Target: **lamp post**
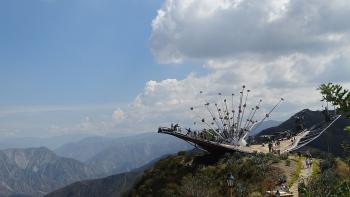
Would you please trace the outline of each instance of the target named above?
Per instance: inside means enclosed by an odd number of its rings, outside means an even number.
[[[234,177],[231,172],[227,174],[226,181],[227,185],[229,189],[230,197],[232,197],[232,192],[233,194],[232,190],[234,185]]]

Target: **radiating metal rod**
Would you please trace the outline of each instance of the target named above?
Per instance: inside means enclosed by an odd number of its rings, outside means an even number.
[[[245,99],[245,103],[243,105],[243,111],[241,117],[240,123],[240,127],[242,127],[242,123],[245,111],[247,105],[247,101],[250,90],[247,90],[246,98]]]
[[[256,127],[257,129],[262,123],[263,122],[268,118],[269,118],[270,114],[280,105],[280,102],[281,104],[284,100],[282,97],[277,104],[270,110],[258,124]]]
[[[240,118],[242,111],[242,102],[244,93],[245,85],[242,86],[242,91],[240,93],[240,100],[238,110],[238,114],[236,124],[237,124],[236,129],[236,133],[239,132],[240,128],[239,121],[240,123]]]
[[[250,120],[246,128],[249,128],[250,126],[250,125],[254,124],[253,121],[253,119],[258,109],[259,111],[260,107],[260,106],[262,102],[261,98],[256,106],[251,118],[250,119]]]

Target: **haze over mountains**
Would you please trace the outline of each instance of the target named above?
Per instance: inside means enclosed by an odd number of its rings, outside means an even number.
[[[40,196],[71,183],[82,180],[112,175],[137,168],[151,161],[164,155],[176,153],[181,150],[188,150],[191,146],[185,142],[169,136],[152,133],[148,133],[134,136],[116,138],[104,137],[91,137],[61,146],[61,147],[55,151],[60,152],[60,156],[47,148],[43,147],[37,148],[13,149],[8,149],[0,151],[0,196],[21,195]],[[73,158],[78,156],[78,159]]]
[[[183,141],[173,137],[165,135],[161,135],[156,133],[147,133],[139,135],[119,138],[93,137],[87,138],[77,142],[67,144],[54,151],[61,156],[77,159],[94,168],[100,176],[104,176],[132,170],[146,164],[152,160],[167,154],[172,154],[182,150],[187,150],[191,148],[189,144]]]
[[[2,149],[17,148],[21,148],[42,147],[46,147],[52,150],[57,148],[65,144],[83,139],[93,135],[83,134],[67,134],[69,135],[65,135],[50,137],[43,138],[39,137],[4,137],[0,138],[0,150]]]

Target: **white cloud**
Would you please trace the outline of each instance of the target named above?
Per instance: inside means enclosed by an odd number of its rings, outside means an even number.
[[[113,111],[112,118],[115,124],[116,123],[117,123],[125,119],[125,115],[123,111],[123,109],[122,111],[119,107],[118,109]]]
[[[280,120],[288,117],[293,113],[305,108],[320,109],[322,104],[320,101],[321,97],[316,88],[322,82],[328,82],[328,78],[323,79],[322,76],[329,76],[329,70],[341,76],[350,76],[350,68],[339,70],[334,69],[334,65],[339,61],[337,56],[330,54],[325,56],[321,55],[311,57],[304,54],[294,54],[286,56],[280,56],[272,60],[266,60],[252,56],[246,59],[228,58],[212,60],[208,61],[205,66],[212,71],[209,74],[200,76],[192,73],[183,79],[166,79],[159,81],[152,80],[147,83],[143,92],[138,95],[130,106],[125,111],[128,117],[121,126],[130,130],[135,131],[142,129],[147,130],[155,130],[157,126],[170,124],[172,122],[178,122],[187,126],[192,126],[193,121],[200,122],[198,117],[190,111],[190,106],[204,106],[204,99],[208,99],[212,103],[217,102],[221,97],[217,96],[219,92],[223,93],[226,98],[230,98],[231,93],[238,94],[243,84],[252,90],[249,101],[250,106],[255,105],[260,98],[263,99],[263,108],[259,114],[261,116],[268,111],[282,97],[287,100],[270,118]],[[205,117],[210,114],[203,109],[198,112],[201,117]],[[345,85],[350,83],[350,79],[344,79],[340,82]],[[200,97],[199,93],[202,89],[206,95]],[[236,96],[234,102],[237,107],[238,97]]]
[[[55,132],[67,132],[76,131],[101,133],[130,131],[134,132],[155,131],[159,125],[168,125],[172,122],[178,122],[190,127],[194,120],[198,122],[198,117],[189,110],[191,106],[204,106],[204,97],[199,95],[199,91],[204,91],[206,99],[212,102],[217,102],[219,98],[216,94],[220,92],[229,97],[232,92],[238,94],[243,84],[252,90],[250,101],[254,106],[258,99],[263,98],[264,107],[260,114],[267,111],[278,101],[280,97],[284,97],[286,101],[271,118],[276,119],[282,119],[287,117],[292,113],[305,108],[317,109],[321,107],[320,96],[316,88],[320,83],[329,82],[341,83],[350,89],[350,47],[349,43],[350,27],[350,3],[346,0],[215,0],[166,0],[163,6],[158,12],[152,23],[152,33],[150,37],[150,48],[156,60],[161,63],[179,63],[186,62],[202,64],[209,72],[205,75],[189,74],[184,79],[165,79],[160,81],[150,80],[146,83],[143,91],[128,105],[120,108],[110,107],[103,111],[104,116],[97,118],[84,110],[84,115],[80,117],[88,116],[77,124],[72,124],[64,128],[53,128]],[[18,111],[7,110],[0,112],[0,116],[8,116]],[[72,110],[64,108],[60,109],[43,108],[43,111],[59,111]],[[209,114],[199,108],[200,115],[205,116]],[[236,105],[238,100],[236,95],[235,99]]]
[[[347,19],[350,18],[350,5],[347,0],[337,0],[333,1],[321,0],[296,0],[292,1],[286,0],[243,0],[239,1],[233,0],[185,0],[181,1],[167,0],[152,23],[151,48],[156,59],[162,63],[179,63],[189,59],[198,60],[237,56],[248,54],[262,55],[266,56],[284,55],[299,52],[311,54],[325,52],[333,48],[348,44],[350,26]]]
[[[284,97],[287,101],[273,118],[278,119],[285,118],[292,113],[305,108],[317,109],[321,107],[320,96],[316,89],[320,83],[333,81],[348,85],[350,81],[350,66],[349,37],[350,23],[346,22],[350,15],[350,4],[345,0],[328,1],[324,0],[263,0],[259,1],[249,0],[185,0],[181,1],[167,0],[152,23],[152,34],[150,40],[151,50],[156,60],[161,63],[172,63],[193,62],[200,63],[210,71],[207,75],[199,76],[192,73],[183,79],[166,79],[159,81],[150,80],[146,85],[144,90],[135,100],[130,108],[130,117],[137,113],[137,118],[131,120],[146,123],[142,125],[150,128],[173,121],[183,122],[190,124],[195,118],[189,111],[189,107],[205,103],[197,96],[200,89],[206,92],[208,98],[214,100],[218,91],[230,95],[232,91],[238,93],[241,85],[245,84],[252,89],[252,100],[264,99],[266,112],[280,97]]]

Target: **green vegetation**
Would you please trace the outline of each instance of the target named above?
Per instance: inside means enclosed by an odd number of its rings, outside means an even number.
[[[228,196],[230,191],[227,185],[226,180],[227,174],[231,172],[234,177],[234,186],[232,189],[234,196],[239,197],[253,196],[258,197],[265,193],[265,191],[273,189],[281,178],[282,174],[281,170],[273,166],[272,163],[280,162],[279,158],[273,155],[259,154],[246,155],[238,154],[227,155],[220,157],[216,157],[212,155],[198,154],[193,155],[180,153],[176,156],[171,156],[161,160],[151,169],[145,172],[141,180],[137,183],[132,191],[127,195],[135,197],[141,197],[154,196],[165,197],[169,196],[178,197],[198,197],[213,196],[217,197],[224,196]]]
[[[319,164],[317,160],[314,160],[312,164],[312,175],[310,176],[315,177],[320,173],[319,167],[320,169]]]
[[[350,196],[350,177],[349,179],[350,172],[349,167],[350,169],[350,146],[348,142],[342,142],[342,149],[346,152],[348,156],[341,158],[336,159],[329,155],[322,157],[319,163],[315,162],[312,167],[312,175],[310,180],[306,183],[301,183],[299,186],[300,195],[304,197],[318,196],[322,197],[335,196],[346,197]],[[337,84],[328,83],[320,85],[319,89],[323,97],[323,100],[329,102],[336,107],[338,111],[348,118],[350,118],[350,91]],[[344,129],[350,132],[350,125]]]
[[[343,160],[339,159],[335,159],[334,157],[328,155],[320,160],[319,165],[315,162],[316,164],[312,168],[312,175],[308,182],[299,184],[299,188],[300,196],[305,197],[311,197],[315,196],[322,197],[346,197],[350,196],[350,180],[348,176],[349,170],[348,166]],[[319,166],[319,168],[316,167]]]
[[[299,158],[296,159],[296,158],[291,159],[294,160],[296,163],[295,171],[294,172],[289,182],[288,181],[288,186],[291,187],[298,179],[300,175],[302,167],[302,160],[299,156]]]
[[[319,88],[318,88],[323,96],[323,100],[331,103],[335,106],[336,106],[339,111],[343,113],[349,118],[350,118],[350,90],[344,89],[341,85],[337,84],[327,83],[329,84],[321,84]],[[349,133],[350,131],[350,126],[349,125],[346,129]]]

